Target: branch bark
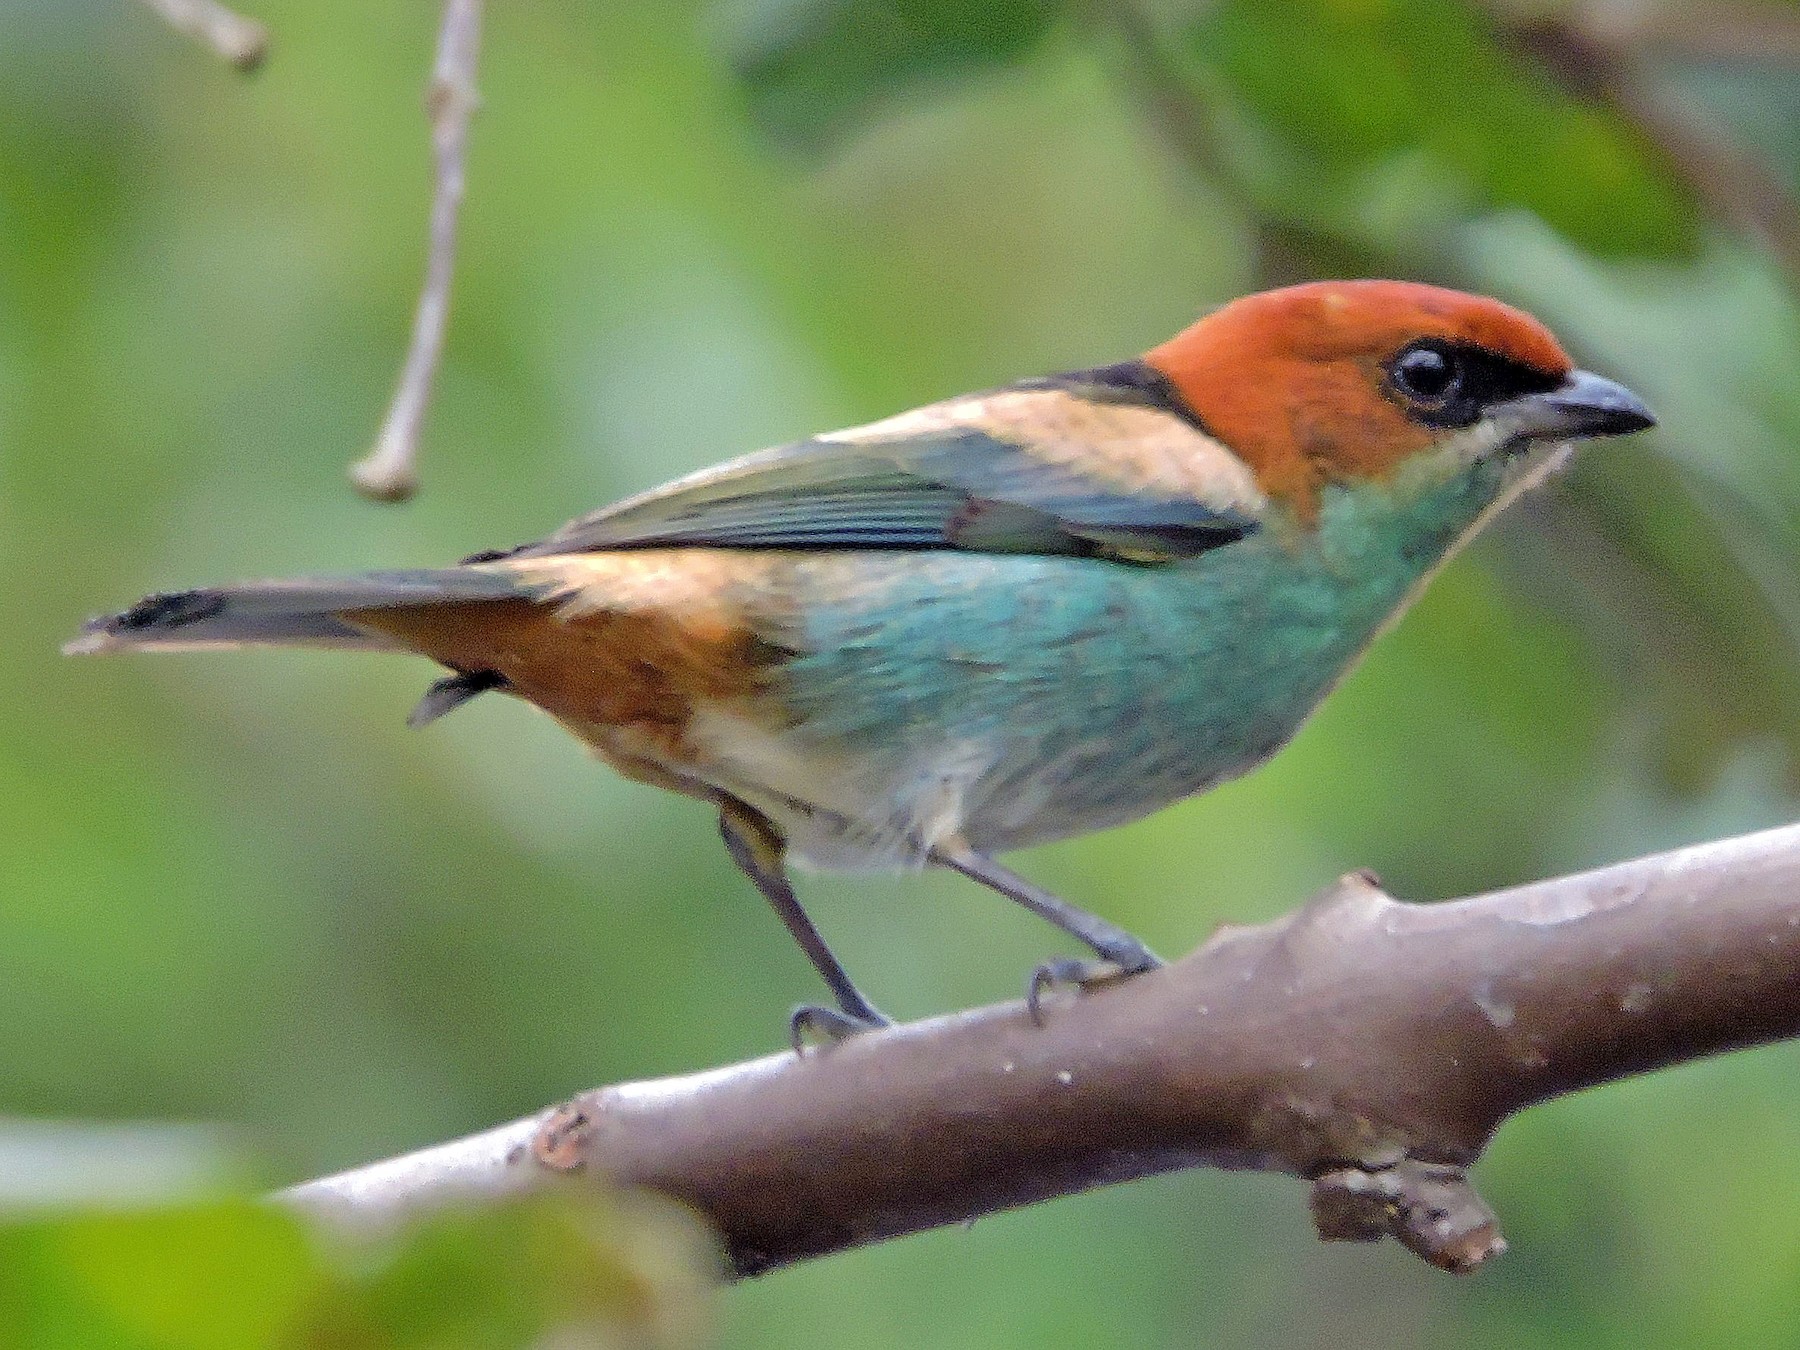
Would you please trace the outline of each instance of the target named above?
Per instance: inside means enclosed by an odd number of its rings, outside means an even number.
[[[366,496],[383,501],[404,501],[416,492],[418,443],[441,355],[448,314],[459,214],[466,183],[465,163],[470,121],[479,101],[475,80],[484,0],[446,0],[427,100],[436,176],[430,219],[427,269],[398,386],[370,454],[350,467],[351,480]]]
[[[678,1198],[711,1220],[738,1275],[1105,1184],[1195,1165],[1283,1171],[1311,1180],[1314,1222],[1325,1239],[1397,1238],[1428,1262],[1467,1271],[1504,1248],[1495,1219],[1466,1177],[1494,1131],[1512,1113],[1567,1092],[1706,1055],[1800,1034],[1800,824],[1458,901],[1418,905],[1392,900],[1367,873],[1350,874],[1285,919],[1224,930],[1171,966],[1054,1004],[1038,1029],[1017,1002],[899,1027],[797,1057],[790,1052],[690,1076],[605,1087],[485,1133],[298,1186],[282,1198],[331,1221],[379,1226],[417,1207],[597,1181],[648,1188]]]

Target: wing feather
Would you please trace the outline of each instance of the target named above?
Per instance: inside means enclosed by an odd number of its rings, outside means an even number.
[[[747,548],[961,549],[1052,554],[1112,554],[1146,560],[1190,555],[1236,539],[1253,529],[1266,501],[1246,466],[1154,390],[1095,383],[1091,375],[1023,385],[935,405],[864,427],[767,450],[697,473],[577,520],[517,554],[530,555],[668,546]]]

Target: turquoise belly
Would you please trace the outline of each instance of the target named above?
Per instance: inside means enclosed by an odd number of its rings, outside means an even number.
[[[962,555],[865,558],[849,594],[815,598],[808,608],[805,651],[784,669],[781,689],[796,739],[892,766],[897,797],[908,792],[907,776],[933,773],[938,753],[962,763],[970,746],[988,748],[992,762],[969,792],[965,833],[978,848],[1004,848],[1119,823],[1240,772],[1263,759],[1291,735],[1378,625],[1393,600],[1345,613],[1340,590],[1319,579],[1280,575],[1268,549],[1239,546],[1176,565],[1139,567],[1090,560]]]
[[[853,763],[865,814],[901,821],[923,800],[953,800],[961,832],[977,848],[997,851],[1121,823],[1254,767],[1289,738],[1430,568],[1452,547],[1490,495],[1461,491],[1403,517],[1370,509],[1347,493],[1329,502],[1320,530],[1296,547],[1265,532],[1181,562],[1144,566],[1098,560],[956,553],[824,554],[797,563],[790,599],[799,618],[783,644],[798,650],[780,671],[777,691],[788,721],[784,737],[804,758]]]

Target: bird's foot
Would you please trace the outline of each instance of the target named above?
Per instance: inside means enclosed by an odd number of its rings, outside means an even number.
[[[1043,999],[1045,994],[1063,988],[1082,990],[1111,983],[1160,967],[1163,961],[1141,943],[1116,946],[1098,958],[1055,958],[1041,964],[1033,970],[1027,982],[1025,1007],[1034,1025],[1044,1026]]]
[[[791,1014],[789,1028],[791,1045],[797,1055],[803,1054],[808,1044],[820,1047],[832,1045],[862,1034],[893,1026],[893,1020],[866,1003],[856,1011],[820,1005],[800,1005]]]

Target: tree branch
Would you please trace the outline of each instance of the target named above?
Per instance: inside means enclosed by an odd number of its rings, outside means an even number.
[[[1588,0],[1574,11],[1582,27],[1617,48],[1631,48],[1651,55],[1688,60],[1716,60],[1748,65],[1777,66],[1800,62],[1800,15],[1791,4],[1773,0],[1714,0],[1702,6],[1670,0],[1647,4]],[[1529,6],[1515,6],[1522,18],[1529,15]]]
[[[1369,874],[1350,874],[1289,916],[1261,926],[1225,928],[1179,963],[1054,1005],[1040,1030],[1016,1002],[900,1027],[799,1057],[786,1053],[690,1076],[607,1087],[485,1133],[298,1186],[283,1198],[326,1219],[378,1226],[415,1207],[597,1180],[665,1192],[711,1220],[738,1275],[1121,1180],[1197,1165],[1282,1171],[1311,1179],[1315,1226],[1326,1239],[1396,1237],[1430,1263],[1460,1272],[1504,1249],[1495,1220],[1465,1175],[1503,1119],[1534,1103],[1631,1074],[1800,1033],[1800,824],[1459,901],[1420,905],[1391,900]]]
[[[267,55],[269,36],[264,25],[236,13],[214,0],[142,0],[172,27],[206,46],[241,71],[248,72],[259,67]]]
[[[416,492],[418,443],[442,349],[448,313],[459,210],[464,195],[466,151],[470,121],[479,100],[475,82],[483,0],[446,0],[427,102],[437,177],[430,216],[427,270],[413,324],[410,345],[396,390],[371,453],[350,467],[351,478],[361,492],[379,501],[404,501]]]
[[[1763,153],[1736,143],[1725,130],[1710,125],[1699,109],[1673,95],[1650,69],[1649,56],[1679,48],[1685,34],[1689,46],[1700,31],[1709,31],[1717,55],[1731,39],[1739,44],[1733,59],[1744,62],[1754,48],[1766,62],[1790,59],[1800,42],[1800,21],[1766,6],[1738,6],[1736,14],[1707,12],[1704,24],[1672,7],[1634,23],[1618,5],[1587,4],[1563,12],[1520,18],[1497,14],[1503,34],[1579,96],[1610,109],[1631,126],[1691,190],[1714,219],[1748,234],[1774,255],[1792,281],[1800,282],[1800,204]]]

